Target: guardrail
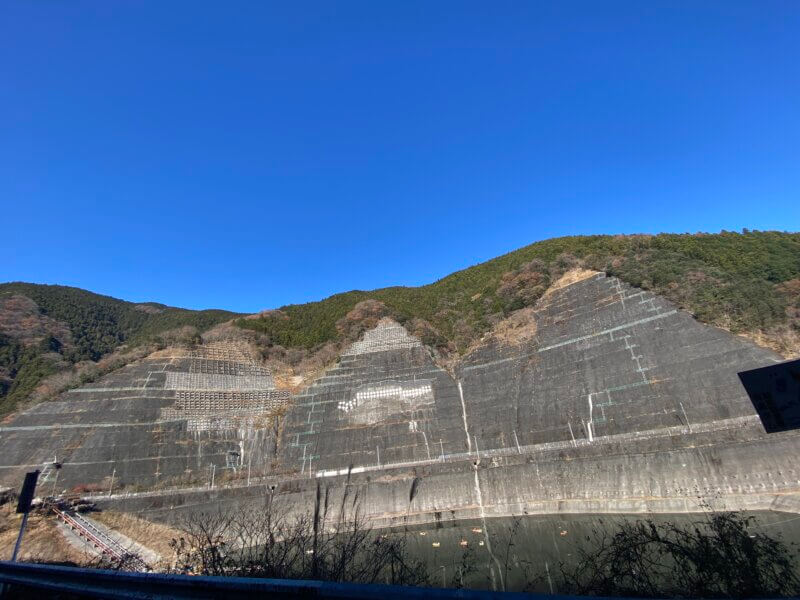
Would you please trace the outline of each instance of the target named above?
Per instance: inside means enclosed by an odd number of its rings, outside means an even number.
[[[68,593],[90,598],[167,600],[172,599],[211,599],[250,600],[260,597],[275,599],[299,598],[381,600],[421,600],[425,598],[444,600],[552,600],[557,597],[547,595],[413,587],[369,584],[353,584],[298,580],[256,579],[233,577],[216,577],[124,572],[21,563],[0,562],[0,582],[54,592]],[[581,598],[573,596],[558,596],[563,600]]]

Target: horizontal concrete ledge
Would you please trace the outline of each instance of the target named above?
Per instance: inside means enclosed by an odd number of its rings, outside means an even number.
[[[574,441],[569,440],[516,447],[497,448],[466,453],[458,453],[436,456],[428,460],[421,460],[375,465],[362,465],[336,470],[310,471],[306,473],[284,473],[252,478],[252,486],[240,481],[215,486],[214,490],[232,490],[273,484],[277,485],[292,482],[300,482],[318,478],[332,478],[336,479],[364,473],[386,474],[411,468],[442,465],[450,465],[500,457],[530,456],[543,452],[572,448],[600,446],[604,444],[635,441],[639,440],[683,435],[692,432],[697,433],[738,428],[760,424],[758,416],[744,416],[692,425],[691,431],[687,426],[675,426],[667,428],[639,432],[596,437],[592,443],[583,438]],[[110,500],[164,496],[209,491],[208,486],[188,486],[141,492],[124,492],[115,494],[109,497],[103,494],[85,496],[88,498],[99,497]],[[38,465],[23,465],[33,467]]]
[[[255,597],[284,598],[307,598],[404,600],[429,598],[475,600],[491,599],[518,600],[531,600],[551,598],[569,599],[582,597],[431,588],[369,584],[353,584],[303,580],[258,579],[234,577],[213,577],[115,571],[20,563],[0,562],[0,582],[34,588],[76,594],[86,597],[120,599],[142,598],[155,599],[181,598],[202,599],[251,599]]]
[[[557,348],[573,344],[601,336],[610,334],[633,327],[677,314],[677,310],[673,309],[651,316],[593,333],[573,338],[536,349],[535,353],[542,353]],[[468,371],[478,369],[484,369],[491,366],[495,366],[503,363],[523,360],[533,354],[529,354],[516,357],[508,358],[461,368],[460,371]]]
[[[163,425],[169,423],[177,423],[188,420],[185,418],[176,418],[174,419],[165,419],[157,421],[139,422],[108,422],[86,423],[66,423],[50,425],[4,426],[0,427],[0,433],[19,431],[33,431],[50,430],[73,429],[109,428],[130,427],[138,427]]]
[[[700,497],[628,497],[593,499],[577,498],[545,500],[531,499],[497,505],[485,505],[482,510],[477,506],[463,506],[450,511],[455,520],[464,521],[483,518],[487,519],[552,515],[615,515],[696,514],[708,512],[708,508],[704,507]],[[800,514],[800,489],[789,492],[781,493],[732,494],[711,499],[712,512],[739,511],[770,511]],[[370,526],[377,528],[391,528],[415,525],[432,525],[438,522],[435,511],[429,511],[373,515],[369,517]]]

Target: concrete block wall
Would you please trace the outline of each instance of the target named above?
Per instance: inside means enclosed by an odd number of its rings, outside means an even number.
[[[112,476],[116,486],[141,487],[206,481],[212,472],[221,479],[248,468],[258,476],[268,472],[276,457],[276,446],[269,414],[288,403],[289,392],[276,389],[269,371],[252,360],[240,346],[215,344],[205,351],[201,349],[171,357],[149,358],[121,369],[90,384],[63,394],[59,400],[38,405],[0,427],[0,482],[16,487],[26,471],[38,468],[43,470],[55,460],[62,464],[56,491],[78,485],[111,485]],[[248,362],[231,362],[222,356]]]
[[[360,342],[344,353],[339,363],[311,386],[295,398],[286,419],[282,440],[282,459],[287,469],[304,473],[310,470],[342,469],[350,466],[381,465],[407,461],[426,460],[464,449],[464,432],[457,386],[447,373],[435,365],[427,350],[398,324],[384,320]]]

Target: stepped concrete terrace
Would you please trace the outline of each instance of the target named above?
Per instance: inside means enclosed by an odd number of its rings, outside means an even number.
[[[780,356],[722,330],[701,324],[662,298],[627,286],[615,278],[596,274],[548,292],[535,307],[528,327],[536,332],[518,344],[490,336],[450,374],[438,368],[424,347],[395,323],[385,320],[341,356],[338,364],[296,398],[287,415],[279,452],[285,473],[266,477],[258,486],[192,490],[110,498],[104,502],[166,521],[186,511],[257,506],[273,499],[303,512],[312,506],[318,484],[330,489],[333,508],[345,489],[360,496],[362,513],[379,526],[541,513],[696,512],[706,498],[718,509],[770,509],[800,512],[800,437],[795,430],[767,434],[740,381],[738,372],[779,363]]]
[[[432,459],[447,453],[462,451],[463,433],[458,389],[451,377],[435,364],[428,351],[399,324],[384,319],[343,354],[338,364],[295,398],[284,425],[282,455],[286,467],[301,472],[346,469],[351,466],[377,466],[392,463]]]
[[[229,342],[217,342],[204,345],[193,351],[172,350],[159,353],[103,377],[96,382],[64,393],[58,400],[37,405],[0,427],[0,481],[15,488],[26,471],[36,468],[43,470],[42,483],[46,491],[68,489],[75,485],[109,488],[127,486],[149,487],[181,482],[206,481],[212,471],[217,478],[247,468],[256,473],[264,473],[274,459],[276,446],[269,417],[270,412],[287,404],[288,392],[276,389],[269,370],[259,365],[246,345]],[[51,465],[55,459],[64,466],[57,474]]]

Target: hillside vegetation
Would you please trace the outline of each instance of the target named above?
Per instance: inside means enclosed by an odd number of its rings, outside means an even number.
[[[756,232],[746,231],[742,233],[564,237],[538,242],[489,261],[452,274],[432,284],[419,287],[390,287],[369,292],[352,291],[307,304],[286,306],[259,316],[237,319],[236,325],[262,333],[277,350],[299,348],[309,352],[328,343],[351,339],[364,328],[356,325],[365,318],[390,314],[429,344],[450,355],[462,353],[498,322],[520,308],[532,306],[561,274],[577,266],[606,272],[630,284],[662,294],[701,321],[750,336],[788,356],[798,353],[800,334],[800,233]]]
[[[178,338],[196,338],[200,332],[239,315],[231,312],[219,310],[192,311],[152,303],[136,304],[70,287],[21,283],[0,284],[0,414],[8,412],[21,400],[27,397],[44,378],[70,369],[85,361],[97,361],[123,346],[136,347],[145,344],[163,344]]]
[[[336,358],[339,350],[384,316],[394,317],[443,357],[454,359],[468,351],[485,333],[520,309],[534,306],[550,285],[568,270],[582,268],[603,271],[631,284],[663,295],[701,321],[746,335],[788,357],[800,354],[800,233],[756,232],[735,233],[565,237],[538,242],[421,287],[395,287],[338,294],[318,302],[287,306],[248,317],[223,310],[190,311],[152,303],[136,304],[70,287],[14,283],[0,284],[0,415],[10,412],[23,399],[39,400],[107,372],[164,345],[200,341],[200,334],[233,318],[236,326],[216,327],[212,335],[242,335],[257,343],[278,371],[311,376]]]

